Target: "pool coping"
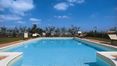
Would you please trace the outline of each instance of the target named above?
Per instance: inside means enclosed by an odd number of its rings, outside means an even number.
[[[87,39],[80,39],[83,40],[95,43],[101,45],[113,48],[117,49],[117,46],[111,45],[112,44],[100,43],[100,42]]]
[[[10,65],[12,60],[14,60],[23,54],[22,52],[0,52],[0,56],[5,56],[7,57],[1,60],[0,61],[0,65],[3,66],[9,66]]]
[[[94,43],[103,45],[108,47],[115,48],[117,49],[117,47],[116,46],[108,45],[103,43],[95,42],[90,40],[78,38],[74,37],[76,38],[72,37],[40,37],[38,38],[32,39],[24,41],[17,43],[7,46],[3,47],[0,48],[0,55],[2,53],[1,50],[3,50],[11,48],[18,46],[20,46],[28,43],[32,41],[44,39],[79,39],[85,41],[93,42]],[[111,60],[112,64],[113,63],[117,66],[117,61],[116,63],[112,61],[112,59],[110,59],[110,57],[104,55],[100,52],[97,52],[98,56],[100,53],[100,55],[105,57]],[[12,53],[13,52],[8,52],[8,54]],[[15,53],[19,53],[21,52],[17,52]],[[12,58],[11,61],[13,60]],[[7,53],[6,52],[6,54],[7,54]],[[23,54],[23,53],[22,52],[22,54]],[[104,52],[104,54],[105,54],[105,53]],[[15,56],[16,56],[16,55],[15,54]]]
[[[117,59],[117,58],[116,58],[111,55],[117,55],[117,52],[111,51],[113,52],[97,52],[97,56],[102,58],[104,60],[110,64],[112,65],[110,66],[117,66],[117,60],[114,59]]]

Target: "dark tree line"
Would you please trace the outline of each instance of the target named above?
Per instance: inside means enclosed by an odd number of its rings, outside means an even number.
[[[0,27],[0,37],[22,37],[24,33],[24,32],[28,32],[30,34],[37,33],[41,35],[42,37],[43,33],[47,33],[46,34],[47,37],[52,36],[61,37],[59,36],[63,37],[61,36],[65,37],[64,36],[68,37],[72,36],[76,36],[76,33],[77,35],[79,30],[80,32],[80,27],[74,26],[72,25],[71,27],[67,28],[64,27],[60,28],[52,26],[47,27],[43,28],[38,27],[35,23],[32,27],[22,27],[16,28],[18,27],[12,28]],[[108,38],[107,34],[105,33],[107,32],[101,32],[97,31],[97,27],[94,27],[94,29],[88,32],[84,32],[88,35],[86,36],[93,37]],[[109,30],[113,31],[112,30],[117,32],[117,27],[114,27]]]
[[[97,31],[97,27],[94,27],[94,29],[88,32],[87,33],[88,38],[89,37],[93,37],[104,38],[109,39],[109,37],[106,30],[106,32],[102,31],[104,32],[101,32]],[[113,27],[108,30],[109,31],[115,31],[116,34],[117,32],[117,27]]]
[[[31,28],[27,27],[29,28],[25,27],[21,27],[17,28],[18,27],[12,28],[0,27],[0,37],[16,37],[23,36],[24,31],[25,32],[28,32],[30,34],[37,33],[41,35],[44,33],[46,33],[46,36],[59,36],[57,37],[62,36],[72,36],[77,33],[80,29],[80,27],[72,26],[69,28],[64,28],[66,27],[59,28],[52,26],[47,27],[43,28],[38,27],[35,23]]]

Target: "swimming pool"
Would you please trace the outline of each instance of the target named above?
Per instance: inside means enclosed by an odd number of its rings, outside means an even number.
[[[87,45],[85,42],[83,42],[76,40],[69,38],[71,39],[45,39],[37,40],[30,42],[27,43],[23,45],[8,49],[7,51],[12,52],[23,52],[23,56],[22,57],[18,62],[13,65],[14,66],[105,66],[103,65],[107,66],[111,66],[105,62],[101,59],[96,57],[96,52],[99,51],[111,51],[110,48],[104,48],[100,47],[102,48],[96,47],[96,48],[92,46]]]

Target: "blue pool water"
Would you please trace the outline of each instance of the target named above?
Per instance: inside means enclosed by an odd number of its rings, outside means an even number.
[[[102,66],[106,65],[104,66],[109,66],[106,62],[100,63],[102,62],[98,63],[100,62],[97,63],[96,58],[96,52],[98,51],[102,51],[97,49],[96,49],[92,47],[88,46],[81,42],[71,39],[42,39],[44,40],[40,40],[28,43],[18,47],[10,49],[7,51],[14,52],[23,52],[23,56],[17,63],[16,62],[14,66],[19,66],[17,65],[22,66]],[[98,58],[97,60],[102,60]]]

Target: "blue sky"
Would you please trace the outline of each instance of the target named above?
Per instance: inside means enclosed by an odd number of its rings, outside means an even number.
[[[117,0],[0,0],[0,26],[12,27],[19,26],[25,26],[29,27],[33,25],[31,24],[37,24],[41,27],[53,26],[60,27],[71,27],[69,26],[73,25],[81,27],[81,29],[86,30],[90,30],[94,27],[95,27],[96,25],[99,30],[103,30],[108,29],[117,25],[117,19],[116,21],[117,15]]]

